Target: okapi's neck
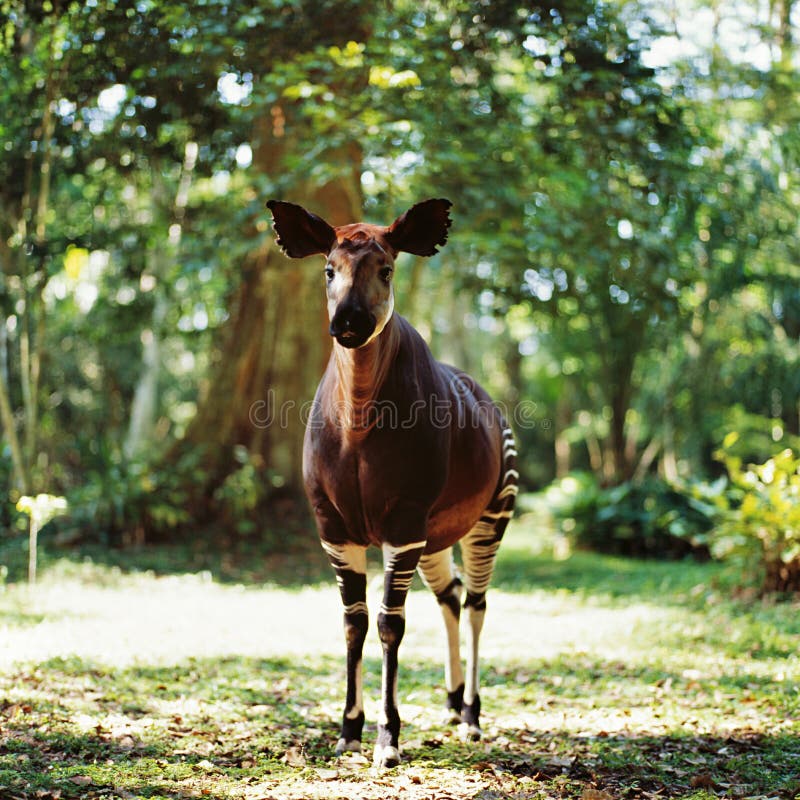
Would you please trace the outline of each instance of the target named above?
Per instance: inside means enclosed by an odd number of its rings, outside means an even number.
[[[377,422],[380,412],[375,403],[398,351],[400,342],[400,332],[394,314],[378,336],[367,344],[359,348],[345,348],[334,341],[332,359],[335,372],[335,385],[327,400],[334,406],[330,410],[330,416],[335,419],[343,431],[345,440],[357,441],[365,437]]]

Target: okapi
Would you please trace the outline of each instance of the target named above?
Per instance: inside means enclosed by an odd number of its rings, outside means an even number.
[[[484,390],[465,373],[436,361],[419,333],[394,310],[392,274],[399,251],[430,257],[448,238],[450,201],[432,198],[415,205],[387,227],[362,222],[335,227],[298,205],[270,200],[278,246],[291,258],[325,254],[325,282],[333,348],[306,427],[303,456],[304,483],[322,543],[335,571],[344,607],[347,677],[345,709],[336,752],[360,751],[365,716],[362,693],[362,652],[368,626],[366,550],[371,544],[382,548],[384,567],[383,601],[376,620],[382,648],[382,706],[374,755],[375,766],[390,767],[399,764],[398,649],[405,631],[405,600],[416,569],[436,596],[443,615],[448,645],[445,679],[450,720],[462,722],[468,738],[480,738],[478,644],[486,607],[485,597],[499,544],[512,513],[517,490],[516,452],[512,430]],[[464,605],[468,616],[466,675],[461,666],[459,635],[462,583],[453,558],[453,544],[460,543],[466,593]]]

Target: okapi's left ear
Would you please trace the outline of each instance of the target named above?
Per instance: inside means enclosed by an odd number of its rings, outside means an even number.
[[[274,228],[278,236],[277,243],[286,255],[292,258],[301,258],[319,253],[328,254],[336,240],[335,231],[325,220],[307,211],[301,206],[287,202],[271,200],[266,204],[272,213],[274,221]]]
[[[426,200],[415,205],[395,220],[386,230],[385,238],[396,251],[402,251],[422,256],[431,256],[437,252],[437,247],[446,244],[450,224],[449,209],[452,205],[448,199],[441,198]]]

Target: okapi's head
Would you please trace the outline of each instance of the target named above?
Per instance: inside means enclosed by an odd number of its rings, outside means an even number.
[[[447,199],[431,199],[416,204],[388,226],[356,223],[335,227],[296,204],[272,200],[266,203],[273,215],[278,244],[286,255],[296,259],[316,254],[326,255],[325,273],[331,334],[340,345],[349,348],[359,348],[378,336],[391,318],[394,306],[392,280],[396,256],[402,251],[421,256],[431,256],[446,242],[450,220],[448,210],[452,204]]]

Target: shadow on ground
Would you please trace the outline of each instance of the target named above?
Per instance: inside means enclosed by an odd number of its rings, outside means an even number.
[[[793,797],[800,786],[800,750],[795,736],[784,733],[766,734],[743,725],[723,735],[690,733],[680,728],[656,734],[646,728],[578,735],[558,726],[521,725],[505,712],[522,711],[535,700],[567,709],[594,690],[600,701],[605,687],[594,678],[613,673],[620,686],[629,686],[632,703],[639,688],[670,683],[677,694],[687,690],[683,676],[600,661],[570,665],[562,661],[532,665],[528,675],[488,671],[486,687],[504,686],[503,708],[490,709],[486,718],[489,737],[479,744],[462,743],[453,728],[438,724],[440,669],[426,662],[405,663],[403,695],[414,696],[416,712],[404,728],[405,756],[403,764],[388,776],[375,774],[365,761],[340,761],[331,757],[343,691],[341,659],[321,657],[301,663],[285,659],[228,658],[198,659],[163,667],[145,665],[116,670],[79,659],[56,659],[0,678],[0,796],[34,799],[94,797],[115,793],[123,797],[248,796],[248,787],[267,788],[292,785],[298,796],[324,796],[327,780],[350,783],[359,797],[394,797],[393,781],[405,781],[434,797],[440,784],[448,787],[448,797],[584,797],[587,788],[599,789],[616,798],[691,797]],[[377,695],[380,664],[370,658],[365,665],[366,692]],[[725,691],[741,689],[742,676],[730,676],[721,682]],[[750,694],[758,691],[757,676],[745,676]],[[375,737],[374,723],[364,734],[368,748]]]

